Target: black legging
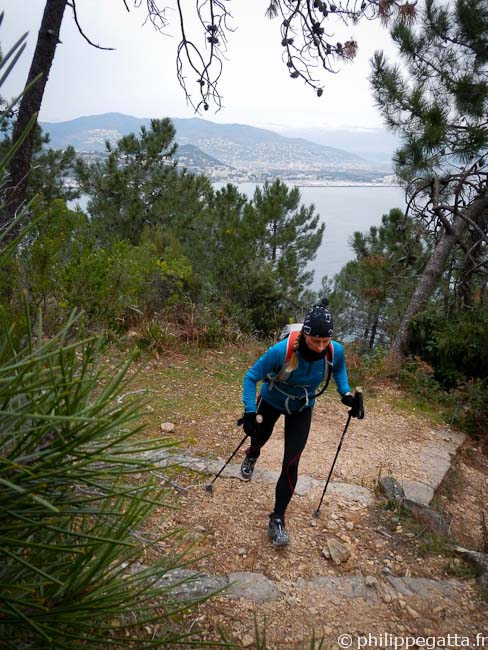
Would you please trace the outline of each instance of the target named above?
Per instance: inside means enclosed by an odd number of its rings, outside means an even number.
[[[259,426],[258,435],[251,438],[251,444],[245,453],[252,458],[258,458],[261,449],[269,439],[273,431],[276,422],[281,415],[285,416],[284,431],[284,454],[281,473],[276,486],[275,505],[274,512],[283,517],[294,491],[297,482],[299,461],[307,441],[311,423],[312,408],[308,407],[297,413],[289,414],[279,411],[263,400],[259,398],[257,412],[263,416],[263,421]]]

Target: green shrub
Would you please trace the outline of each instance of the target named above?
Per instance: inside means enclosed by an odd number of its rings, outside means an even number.
[[[417,357],[409,357],[403,363],[401,368],[398,372],[398,378],[400,385],[418,398],[431,400],[436,396],[439,398],[443,392],[439,384],[434,377],[434,370],[428,363]]]
[[[453,425],[472,436],[481,440],[488,452],[488,386],[486,381],[478,380],[472,380],[457,387],[450,392],[452,403],[452,421]]]
[[[434,377],[446,388],[450,388],[473,378],[487,379],[488,373],[488,306],[481,305],[477,308],[458,312],[455,316],[447,317],[444,312],[436,309],[428,310],[416,319],[413,325],[413,335],[411,344],[413,353],[419,356],[434,368]]]
[[[78,257],[77,253],[81,245],[87,238],[88,224],[86,216],[81,212],[68,209],[64,201],[60,199],[55,200],[46,205],[41,197],[35,197],[30,206],[29,212],[36,225],[24,239],[18,259],[21,288],[26,292],[29,302],[36,307],[41,306],[45,309],[48,304],[61,298],[63,290],[61,280],[65,269]]]
[[[380,384],[389,378],[389,372],[387,364],[388,358],[388,351],[378,346],[369,351],[363,343],[356,341],[354,342],[345,344],[346,359],[349,382],[352,387],[357,386],[368,386],[368,391],[371,395],[374,386]]]
[[[124,328],[131,323],[135,314],[154,313],[170,304],[174,304],[181,300],[192,280],[192,269],[187,259],[170,244],[163,250],[147,237],[139,246],[125,241],[113,241],[102,246],[95,237],[93,229],[85,215],[68,209],[62,200],[55,200],[46,209],[43,202],[34,201],[31,207],[36,226],[23,244],[14,276],[19,289],[18,294],[23,290],[29,303],[35,307],[43,306],[45,331],[51,331],[74,308],[82,309],[89,324],[102,326],[114,330]],[[12,276],[5,275],[12,288]]]
[[[150,249],[133,245],[126,241],[120,241],[103,248],[90,243],[81,249],[78,256],[65,267],[59,279],[63,304],[81,309],[86,313],[89,323],[114,327],[123,325],[131,310],[144,310],[144,298],[160,268],[159,261]]]
[[[212,348],[229,343],[236,342],[242,335],[237,319],[223,307],[215,304],[211,305],[197,305],[188,299],[172,306],[167,307],[159,313],[148,318],[144,317],[136,323],[131,335],[140,348],[160,351],[169,346],[188,344],[203,348]]]

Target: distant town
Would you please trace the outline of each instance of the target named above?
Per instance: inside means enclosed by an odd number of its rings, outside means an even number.
[[[360,155],[352,151],[317,143],[306,139],[285,137],[272,131],[236,124],[218,124],[196,118],[192,119],[176,119],[172,120],[176,131],[177,150],[173,157],[178,167],[193,173],[206,175],[213,183],[261,183],[278,177],[291,184],[302,186],[397,186],[398,182],[392,170],[391,158],[385,150],[383,162],[367,159],[368,151],[363,150]],[[106,142],[114,148],[121,137],[130,133],[138,133],[141,127],[150,128],[150,121],[120,114],[105,114],[97,116],[82,117],[68,122],[42,124],[43,128],[50,133],[51,146],[60,147],[72,145],[81,159],[90,164],[102,161],[107,155]]]
[[[366,170],[360,165],[342,163],[338,169],[334,169],[332,164],[330,171],[310,169],[297,170],[295,166],[291,168],[277,166],[276,162],[255,161],[254,169],[241,169],[215,161],[215,165],[207,159],[203,164],[198,154],[195,158],[185,154],[178,156],[177,152],[177,167],[196,174],[205,174],[212,182],[237,184],[248,183],[262,183],[278,178],[298,186],[399,186],[398,180],[393,173],[377,173],[373,170]],[[100,162],[106,157],[106,153],[98,151],[77,151],[78,157],[88,164]]]

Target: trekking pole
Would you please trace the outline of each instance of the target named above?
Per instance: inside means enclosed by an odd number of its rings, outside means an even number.
[[[317,508],[313,514],[317,518],[320,514],[320,508],[326,492],[334,467],[342,446],[344,438],[348,428],[354,409],[354,407],[349,410],[347,421],[341,436],[337,450],[331,467],[327,478],[319,504]],[[361,404],[361,409],[362,409],[362,388],[357,387],[355,392],[354,399],[357,404]],[[360,411],[360,420],[364,415],[364,410]]]
[[[213,484],[219,477],[230,462],[241,447],[244,443],[248,436],[246,433],[238,445],[210,483],[205,486],[205,490],[210,493],[214,492],[213,491]],[[256,421],[259,425],[264,420],[262,415],[258,414],[256,417]]]

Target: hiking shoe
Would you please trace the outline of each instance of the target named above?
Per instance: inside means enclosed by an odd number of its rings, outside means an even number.
[[[250,480],[253,473],[257,458],[252,458],[246,455],[242,462],[240,470],[242,477],[246,480]]]
[[[272,542],[273,546],[278,548],[288,546],[290,541],[285,529],[284,523],[284,519],[274,514],[270,515],[270,519],[268,527],[268,536]]]

